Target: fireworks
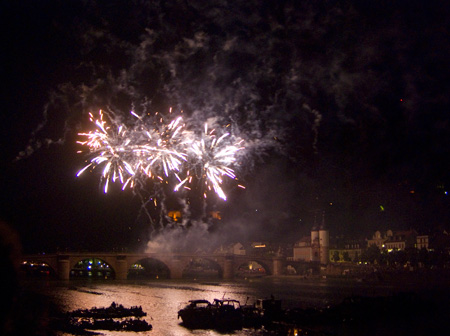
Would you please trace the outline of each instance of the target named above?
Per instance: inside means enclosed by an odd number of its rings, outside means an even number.
[[[199,162],[201,173],[201,177],[204,181],[206,190],[214,190],[221,199],[226,200],[226,196],[221,187],[223,181],[222,177],[227,176],[234,180],[236,176],[230,167],[236,160],[235,154],[241,149],[240,145],[242,141],[235,144],[226,144],[225,139],[231,135],[226,133],[217,138],[215,134],[215,130],[208,131],[208,125],[205,123],[205,131],[201,139],[194,141],[189,149],[193,154],[196,161]],[[206,198],[206,191],[204,195]]]
[[[168,183],[174,177],[177,181],[173,191],[177,191],[183,188],[190,189],[189,185],[199,180],[204,187],[203,193],[206,198],[208,191],[214,191],[221,199],[226,200],[226,196],[221,186],[225,177],[236,179],[234,171],[231,167],[236,163],[236,152],[242,149],[242,140],[233,141],[229,132],[217,136],[215,129],[210,130],[205,122],[204,131],[197,136],[187,128],[181,115],[166,123],[163,117],[157,114],[148,120],[132,112],[133,120],[132,127],[117,119],[108,118],[110,122],[106,121],[104,112],[100,110],[97,120],[90,112],[90,120],[95,126],[95,130],[85,133],[78,134],[86,140],[76,142],[87,147],[90,158],[86,166],[78,172],[77,177],[89,169],[102,168],[101,180],[104,184],[104,190],[106,194],[110,182],[120,181],[123,190],[128,187],[133,188],[137,182],[155,178]]]
[[[127,129],[121,125],[117,127],[108,126],[104,118],[102,111],[99,111],[100,118],[96,120],[90,112],[90,120],[98,127],[95,131],[87,133],[80,133],[79,135],[87,137],[87,141],[78,141],[79,144],[88,146],[94,157],[89,161],[91,162],[76,174],[79,176],[90,167],[95,168],[100,165],[105,165],[102,173],[102,178],[105,182],[104,191],[107,193],[109,181],[115,182],[119,178],[121,183],[126,185],[131,177],[136,174],[131,161],[133,158],[133,145],[130,145],[131,141],[127,134]]]

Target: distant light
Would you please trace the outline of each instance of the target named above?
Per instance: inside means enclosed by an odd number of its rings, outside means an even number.
[[[380,207],[380,211],[385,211],[385,209],[381,204]]]
[[[410,193],[413,194],[416,192],[413,190],[411,190]]]

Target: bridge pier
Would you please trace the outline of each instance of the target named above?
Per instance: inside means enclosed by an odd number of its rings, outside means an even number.
[[[173,279],[180,279],[182,278],[183,268],[184,270],[183,264],[180,259],[175,257],[171,260],[169,268],[170,268],[170,278]]]
[[[233,256],[226,256],[224,262],[223,275],[223,279],[227,279],[229,280],[234,278],[234,260]]]
[[[282,273],[283,262],[283,258],[281,257],[277,257],[273,258],[273,275],[278,276],[276,275],[281,275]]]
[[[58,256],[57,261],[57,275],[59,279],[64,280],[69,280],[70,276],[70,263],[69,256]]]
[[[116,258],[116,263],[115,278],[118,280],[127,280],[128,270],[128,262],[127,264],[126,256],[120,255],[119,254]]]

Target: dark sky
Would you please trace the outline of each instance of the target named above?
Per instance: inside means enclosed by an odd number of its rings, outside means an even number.
[[[189,196],[165,194],[169,199],[161,201],[168,210],[181,209],[188,227],[165,229],[165,240],[190,242],[202,235],[215,244],[227,240],[271,240],[294,241],[311,228],[316,214],[324,212],[332,235],[370,236],[375,229],[415,229],[421,232],[450,227],[450,158],[449,68],[450,6],[447,1],[214,1],[6,1],[0,4],[2,49],[1,177],[2,199],[1,218],[19,231],[26,251],[50,251],[59,248],[83,249],[144,248],[159,219],[161,208],[143,207],[140,199],[134,192],[114,190],[105,195],[101,190],[98,172],[75,177],[85,158],[76,153],[78,132],[87,130],[88,113],[104,109],[126,117],[131,110],[151,113],[183,110],[185,119],[193,123],[214,120],[220,125],[231,124],[232,134],[245,140],[245,146],[234,168],[245,190],[236,187],[234,181],[225,185],[228,201],[212,197],[205,203],[193,193]],[[204,222],[196,214],[204,204],[208,210],[221,210],[223,219],[218,223]],[[144,210],[149,211],[156,224],[151,224]]]

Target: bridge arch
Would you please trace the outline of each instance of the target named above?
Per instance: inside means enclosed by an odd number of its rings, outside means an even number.
[[[246,276],[254,276],[273,275],[273,266],[271,265],[272,261],[268,261],[257,258],[247,257],[249,258],[243,259],[240,258],[235,261],[233,270],[235,275]],[[247,271],[244,270],[247,268]]]
[[[127,279],[149,279],[170,278],[170,269],[165,263],[160,260],[156,258],[150,257],[146,257],[142,258],[134,258],[128,261],[129,263]]]
[[[73,278],[82,277],[107,279],[111,279],[115,278],[115,263],[112,265],[102,258],[98,257],[85,257],[80,260],[74,258],[69,262],[70,268],[70,272],[69,277]]]
[[[223,278],[223,269],[217,260],[210,258],[202,256],[197,257],[193,257],[184,261],[182,264],[183,265],[182,272],[182,278]]]
[[[297,265],[289,263],[288,263],[284,266],[283,271],[283,273],[289,275],[297,275],[299,274],[299,270],[297,266],[296,268]]]
[[[20,272],[26,277],[56,277],[56,269],[49,264],[48,262],[40,260],[26,260],[21,263],[20,268]]]
[[[319,273],[318,272],[318,265],[315,263],[313,263],[305,261],[286,261],[286,262],[283,268],[283,271],[285,274],[303,276],[308,276]]]
[[[35,255],[33,256],[26,256],[26,257],[22,259],[22,265],[26,263],[35,263],[46,264],[52,269],[55,271],[58,269],[57,261],[55,258],[47,256],[48,255]]]

